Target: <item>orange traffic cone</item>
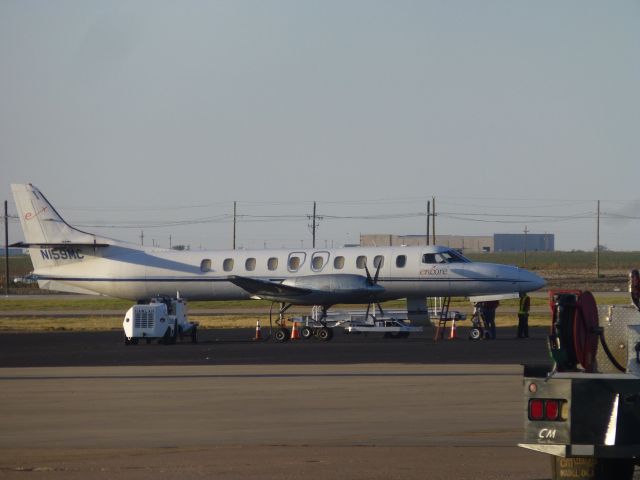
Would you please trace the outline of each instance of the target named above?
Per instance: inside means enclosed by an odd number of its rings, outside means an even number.
[[[457,338],[456,331],[456,323],[455,319],[452,319],[451,329],[450,331],[449,340],[453,340]]]
[[[298,324],[297,322],[293,322],[293,325],[291,333],[291,340],[297,340],[301,339],[301,335],[299,330],[298,328]]]
[[[255,335],[254,340],[261,340],[261,331],[260,322],[261,321],[257,320],[256,325]]]

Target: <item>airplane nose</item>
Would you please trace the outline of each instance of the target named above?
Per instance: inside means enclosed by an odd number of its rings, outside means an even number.
[[[534,273],[527,270],[522,269],[520,272],[521,282],[522,287],[521,290],[526,292],[531,291],[537,290],[543,288],[546,284],[546,280],[538,275]]]

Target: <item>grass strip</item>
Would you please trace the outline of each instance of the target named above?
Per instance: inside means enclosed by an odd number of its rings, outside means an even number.
[[[92,297],[80,299],[76,298],[61,298],[57,296],[50,298],[30,298],[26,296],[22,298],[0,298],[0,311],[10,311],[31,310],[36,311],[59,310],[93,310],[97,313],[102,310],[121,310],[124,314],[134,303],[133,301],[101,297],[96,298]],[[252,308],[269,310],[270,302],[257,300],[238,300],[234,301],[191,301],[187,303],[190,310],[205,309]],[[597,294],[596,298],[599,304],[625,304],[629,303],[628,293]],[[471,309],[471,304],[467,298],[457,297],[451,299],[451,309],[464,310]],[[382,303],[383,309],[401,309],[406,308],[406,300],[395,300]],[[367,305],[337,305],[332,307],[332,311],[343,310],[351,310],[364,309]],[[532,306],[548,305],[548,300],[546,296],[536,296],[531,299]],[[500,306],[518,307],[518,299],[500,301]]]

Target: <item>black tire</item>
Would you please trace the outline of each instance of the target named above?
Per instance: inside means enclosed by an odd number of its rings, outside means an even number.
[[[602,479],[631,480],[634,476],[634,462],[630,459],[605,459],[599,458],[595,470],[595,479]]]
[[[323,327],[318,330],[317,335],[320,340],[325,341],[330,341],[333,337],[333,331],[327,327]]]
[[[127,346],[131,345],[131,340],[125,336],[124,339],[124,344]]]
[[[307,326],[303,326],[300,333],[301,333],[301,337],[304,339],[308,339],[312,337],[314,333],[312,329],[311,328]]]
[[[193,329],[191,333],[191,337],[192,343],[198,343],[198,336],[197,327],[193,327]]]
[[[469,339],[472,340],[477,340],[481,339],[482,335],[480,329],[476,328],[472,328],[469,334]]]
[[[146,339],[146,344],[151,344],[152,340],[149,338]]]
[[[285,328],[279,328],[274,334],[274,339],[279,342],[283,343],[288,341],[290,337],[289,335],[289,331]]]
[[[131,344],[134,345],[138,345],[139,341],[139,339],[137,338],[132,338],[130,341]]]

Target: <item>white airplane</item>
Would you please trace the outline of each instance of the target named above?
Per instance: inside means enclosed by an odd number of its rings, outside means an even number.
[[[38,281],[40,288],[74,293],[99,294],[138,301],[160,296],[177,297],[192,300],[225,300],[264,299],[281,303],[281,315],[290,305],[319,305],[324,310],[335,304],[376,304],[388,300],[406,298],[408,313],[425,312],[426,297],[486,295],[533,291],[544,287],[545,281],[536,274],[514,266],[473,262],[451,248],[439,246],[399,247],[355,247],[328,249],[181,251],[136,245],[99,236],[79,230],[67,224],[39,190],[31,184],[13,184],[12,189],[25,239],[17,245],[28,249],[34,268],[30,278]],[[369,264],[375,270],[374,277],[370,275]]]

